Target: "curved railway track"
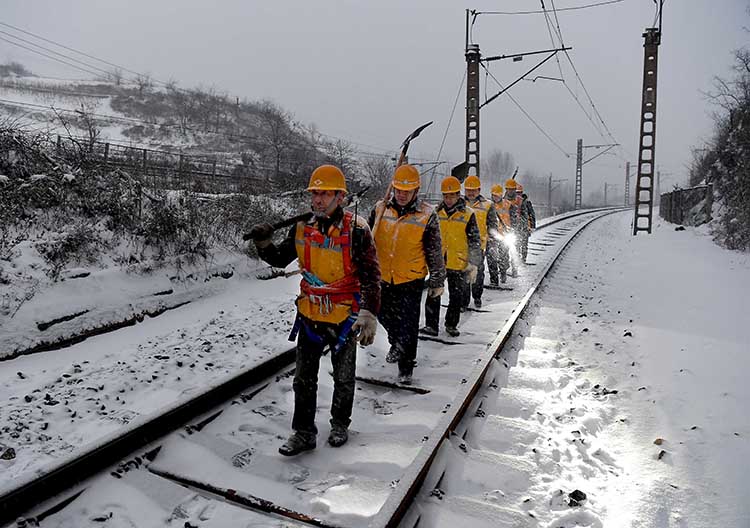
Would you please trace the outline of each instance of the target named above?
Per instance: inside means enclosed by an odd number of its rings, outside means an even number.
[[[74,509],[86,496],[127,485],[162,502],[183,504],[185,491],[209,501],[218,498],[226,504],[248,510],[247,516],[269,515],[288,525],[341,526],[417,526],[420,516],[409,510],[445,439],[463,435],[460,425],[465,414],[478,412],[476,396],[487,380],[492,364],[509,339],[520,316],[562,251],[587,224],[616,210],[608,209],[570,213],[541,222],[529,246],[530,263],[539,265],[515,280],[515,293],[487,291],[486,310],[474,310],[462,321],[460,338],[425,342],[420,347],[420,365],[414,387],[398,387],[382,371],[382,358],[360,350],[357,403],[369,409],[355,408],[352,439],[345,447],[335,451],[322,447],[312,453],[282,460],[274,453],[280,438],[288,432],[289,417],[286,412],[291,406],[289,374],[294,362],[294,349],[287,350],[143,421],[123,429],[38,476],[26,480],[0,495],[0,525],[26,515],[17,525],[42,525]],[[463,366],[467,374],[458,381],[447,376],[446,364]],[[323,373],[318,405],[331,399]],[[409,418],[430,415],[434,420],[409,424]],[[370,421],[361,427],[356,413],[366,411]],[[505,323],[491,319],[497,312],[508,315]],[[324,420],[327,413],[321,409],[317,419]],[[332,469],[330,459],[335,457],[338,465]]]

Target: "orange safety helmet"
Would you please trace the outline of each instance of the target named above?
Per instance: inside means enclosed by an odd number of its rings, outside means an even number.
[[[522,193],[524,188],[523,189],[523,185],[519,183],[517,183],[517,185],[516,189],[518,193]]]
[[[481,184],[478,176],[474,175],[469,175],[464,182],[464,186],[465,190],[477,190],[481,188]]]
[[[441,187],[441,191],[443,194],[452,193],[456,193],[460,192],[461,188],[461,184],[457,177],[452,176],[448,176],[442,180]]]
[[[417,189],[420,187],[420,175],[418,171],[414,166],[407,164],[403,164],[396,169],[393,175],[392,186],[396,189],[404,191],[409,191]]]
[[[516,190],[517,186],[517,182],[516,181],[512,179],[508,179],[507,181],[506,179],[505,186],[506,190]]]
[[[501,184],[497,184],[492,186],[491,190],[491,194],[494,195],[502,196],[503,192],[503,188]]]
[[[312,172],[307,189],[309,191],[317,190],[322,191],[341,191],[346,192],[347,190],[345,178],[343,173],[339,168],[332,165],[321,165]]]

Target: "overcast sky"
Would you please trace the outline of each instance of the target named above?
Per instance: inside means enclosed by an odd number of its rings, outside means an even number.
[[[298,121],[317,124],[320,131],[358,143],[360,149],[377,152],[396,149],[405,135],[421,123],[436,121],[413,145],[412,157],[435,160],[464,72],[465,8],[483,11],[539,10],[541,3],[533,0],[459,1],[454,0],[282,1],[129,0],[125,2],[82,0],[4,0],[0,20],[133,70],[147,72],[160,80],[176,79],[181,87],[208,86],[251,100],[270,98],[292,112]],[[666,0],[659,63],[656,163],[666,175],[662,185],[683,179],[692,146],[700,147],[712,131],[711,108],[700,91],[710,89],[714,75],[729,75],[733,50],[749,42],[747,0]],[[605,181],[619,185],[624,179],[624,158],[636,163],[643,61],[643,30],[654,21],[654,0],[625,0],[607,6],[559,12],[560,28],[572,60],[598,110],[615,139],[623,145],[620,157],[604,155],[584,167],[584,194]],[[511,152],[522,170],[574,179],[576,138],[590,145],[611,142],[606,134],[602,137],[560,81],[522,81],[509,92],[563,150],[574,155],[568,158],[533,125],[505,94],[483,109],[481,117],[481,145],[483,155],[496,148]],[[473,27],[473,39],[485,56],[547,49],[552,46],[543,14],[525,15],[480,15]],[[0,41],[0,60],[21,60],[39,74],[83,78],[83,74]],[[465,115],[463,91],[440,158],[454,163],[463,160]],[[531,56],[520,62],[496,61],[489,68],[506,85],[536,63]],[[561,55],[562,76],[590,114],[592,109],[566,58]],[[555,0],[557,9],[595,3],[603,0]],[[560,78],[554,58],[534,74]],[[487,97],[498,91],[492,78],[487,79]],[[485,99],[485,75],[480,88]]]

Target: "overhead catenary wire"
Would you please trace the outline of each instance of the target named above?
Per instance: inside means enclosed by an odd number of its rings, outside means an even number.
[[[24,45],[7,39],[3,37],[0,37],[0,40],[4,41],[10,44],[27,50],[52,60],[66,65],[80,71],[91,74],[95,77],[100,75],[100,74],[90,70],[81,67],[58,58],[52,56]]]
[[[1,25],[19,32],[33,37],[48,43],[97,61],[107,65],[132,74],[138,76],[146,76],[143,74],[119,65],[73,48],[31,32],[4,22],[0,21],[0,25]],[[155,79],[151,76],[151,80],[159,84],[168,85],[169,83]]]
[[[601,115],[593,100],[570,55],[567,50],[563,50],[568,61],[592,108],[595,114],[605,131],[610,140],[614,143],[619,143],[615,138]],[[550,0],[554,17],[556,21],[556,31],[560,40],[561,45],[564,47],[564,41],[557,14],[557,10],[554,4],[554,0]]]
[[[543,14],[545,11],[534,10],[532,11],[477,11],[476,14],[487,15],[520,15]],[[568,11],[579,10],[603,6],[622,2],[625,0],[609,0],[605,1],[579,6],[573,6],[559,9],[559,11]]]
[[[440,162],[440,158],[454,115],[455,111],[463,89],[467,74],[465,69],[458,89],[446,127],[436,158],[436,161]],[[433,186],[436,170],[439,165],[435,165],[431,170],[430,182],[427,188],[427,194],[430,194]]]
[[[42,46],[31,41],[4,31],[0,30],[0,34],[2,34],[35,47],[63,58],[74,62],[83,65],[84,67],[96,70],[108,75],[112,73],[111,72],[77,59],[68,55],[60,53],[44,46]]]
[[[567,82],[563,73],[562,66],[558,57],[555,53],[555,58],[557,62],[563,84],[570,95],[579,107],[598,134],[603,138],[605,137],[600,127],[585,108],[577,95],[571,88]],[[557,47],[557,43],[554,37],[553,32],[552,22],[544,4],[544,0],[540,0],[542,8],[544,11],[546,24],[553,47]],[[561,34],[558,21],[556,33],[561,36]],[[565,46],[560,38],[560,48]]]
[[[570,158],[570,154],[563,149],[541,126],[518,102],[509,92],[505,92],[511,100],[534,125],[557,149],[561,151],[566,158]],[[502,90],[506,90],[504,86],[489,70],[485,64],[481,63],[480,64],[490,76],[498,85]]]

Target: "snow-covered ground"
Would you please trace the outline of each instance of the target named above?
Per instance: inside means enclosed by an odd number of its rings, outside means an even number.
[[[473,526],[750,526],[750,480],[745,469],[750,450],[750,425],[747,420],[750,325],[746,295],[750,288],[750,256],[721,250],[700,230],[677,231],[657,219],[653,236],[630,236],[631,212],[596,221],[572,246],[526,318],[530,336],[517,340],[506,385],[495,388],[497,399],[467,437],[468,453],[456,448],[456,473],[449,473],[440,498],[434,495],[420,505],[427,513],[423,526],[453,526],[458,522]],[[34,472],[53,459],[230,372],[285,346],[297,280],[247,281],[234,274],[226,291],[113,334],[93,338],[71,348],[0,362],[3,406],[0,410],[0,445],[15,446],[15,458],[2,461],[1,489],[14,479]],[[123,494],[117,511],[139,512],[141,519],[164,519],[153,526],[183,526],[187,519],[202,526],[246,525],[259,520],[174,486],[170,501],[181,506],[165,516],[144,490],[166,487],[149,473],[131,472],[127,478],[146,495]],[[360,416],[351,445],[342,451],[320,448],[309,460],[327,475],[351,466],[372,469],[376,459],[389,459],[388,471],[407,463],[404,445],[390,455],[361,448],[380,422],[365,423]],[[414,401],[386,393],[373,399],[363,398],[354,412],[424,428],[436,417],[415,415]],[[252,427],[236,438],[257,438],[272,453],[287,430],[288,418],[271,407],[235,408]],[[487,295],[487,307],[497,314],[476,314],[461,324],[469,337],[497,331],[513,305],[506,291]],[[126,493],[122,485],[111,479],[87,493],[88,521],[80,520],[76,526],[100,526],[96,518],[108,512],[91,506],[111,504],[109,493]],[[427,353],[420,361],[416,381],[445,383],[446,363],[439,353]],[[339,486],[321,482],[329,494],[317,501],[321,512],[341,507],[337,493],[346,500],[350,481],[342,477]],[[261,457],[273,472],[295,476],[303,461]],[[383,335],[375,353],[366,352],[360,366],[382,369]],[[576,489],[587,493],[581,507],[570,507],[568,493]],[[330,384],[322,373],[321,405],[330,400]],[[291,403],[287,385],[277,401],[288,408]],[[175,463],[168,451],[158,463],[163,468]],[[463,347],[443,347],[457,357]],[[71,526],[56,516],[55,526]],[[488,469],[501,460],[503,470]],[[321,408],[319,424],[328,419]],[[267,321],[261,329],[252,322]],[[361,513],[364,505],[350,505]]]
[[[630,211],[596,222],[567,252],[526,319],[529,328],[525,338],[518,339],[508,360],[511,365],[506,384],[486,398],[484,418],[473,418],[463,451],[455,444],[447,455],[449,471],[440,490],[422,501],[424,526],[449,527],[461,522],[472,526],[627,527],[750,527],[750,422],[747,407],[750,402],[750,323],[747,294],[750,290],[750,256],[720,249],[700,230],[674,231],[674,226],[657,220],[653,235],[630,236]],[[586,499],[571,507],[571,492],[585,492]]]

